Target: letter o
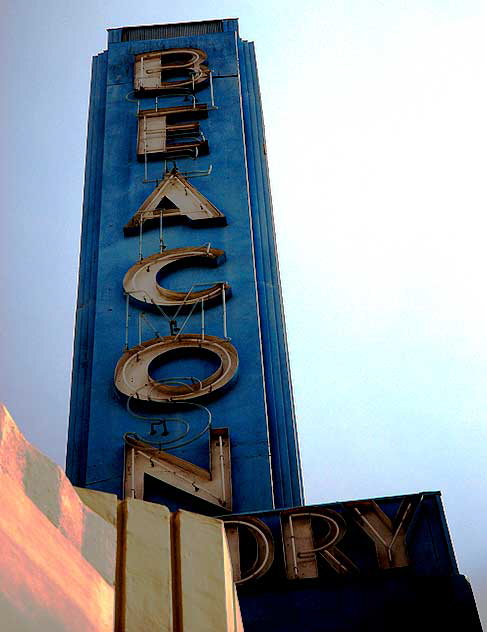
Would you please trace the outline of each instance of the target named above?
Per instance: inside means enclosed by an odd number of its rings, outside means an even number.
[[[182,334],[177,336],[168,336],[149,340],[126,351],[117,363],[114,378],[115,385],[119,392],[129,397],[134,397],[143,401],[156,402],[175,402],[195,399],[212,393],[226,386],[236,374],[238,367],[238,354],[234,346],[228,341],[215,336],[206,335],[203,339],[200,334]],[[204,349],[216,355],[220,359],[220,364],[217,370],[207,378],[195,384],[184,384],[172,382],[162,383],[150,377],[149,366],[156,359],[171,351],[177,350],[186,351],[191,348]]]

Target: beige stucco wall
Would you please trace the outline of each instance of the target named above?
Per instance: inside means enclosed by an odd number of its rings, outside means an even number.
[[[182,511],[172,514],[163,506],[137,500],[119,501],[114,495],[73,488],[62,470],[28,443],[4,407],[0,406],[0,627],[3,632],[92,632],[144,632],[237,632],[243,630],[235,592],[227,546],[222,523],[216,520]]]

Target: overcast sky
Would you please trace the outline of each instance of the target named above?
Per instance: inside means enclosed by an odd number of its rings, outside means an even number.
[[[164,3],[146,0],[54,1],[3,0],[0,41],[3,63],[0,261],[1,323],[0,395],[29,439],[60,464],[64,465],[91,56],[106,47],[105,27],[240,16],[241,37],[256,41],[298,422],[308,503],[441,489],[461,571],[471,577],[480,608],[487,619],[486,488],[487,402],[486,186],[487,102],[485,67],[487,56],[487,3],[482,0],[302,0]]]

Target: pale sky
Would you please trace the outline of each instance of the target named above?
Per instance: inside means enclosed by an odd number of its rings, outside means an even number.
[[[3,63],[1,196],[3,211],[1,230],[0,396],[28,438],[57,462],[64,465],[91,56],[106,48],[106,27],[239,16],[241,37],[255,41],[259,67],[299,433],[308,503],[441,489],[461,571],[471,578],[480,609],[487,621],[486,488],[487,394],[486,202],[487,90],[485,67],[487,56],[487,2],[470,0],[336,0],[209,2],[162,3],[146,0],[35,2],[3,0],[0,40]]]

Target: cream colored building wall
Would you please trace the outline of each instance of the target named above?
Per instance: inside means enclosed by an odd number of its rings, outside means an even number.
[[[182,511],[172,514],[163,506],[137,500],[120,501],[112,494],[73,488],[62,470],[28,443],[4,407],[0,407],[0,629],[4,632],[145,632],[239,632],[243,630],[223,526],[220,521]]]

